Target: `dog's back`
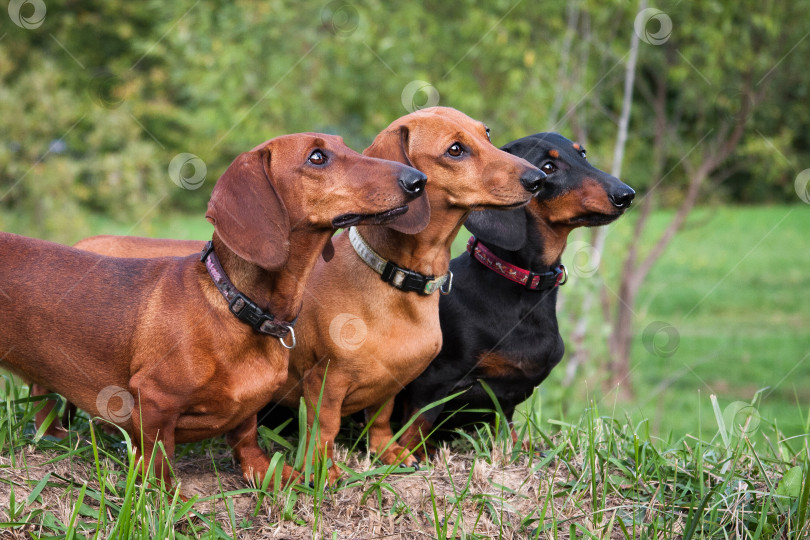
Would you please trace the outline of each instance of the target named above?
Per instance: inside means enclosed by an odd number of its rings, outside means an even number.
[[[69,396],[97,395],[99,389],[112,385],[122,385],[130,378],[129,364],[113,360],[128,355],[140,305],[130,292],[144,287],[164,266],[160,260],[125,260],[104,257],[46,241],[0,232],[0,303],[7,303],[0,326],[0,364],[32,382],[45,383],[39,375],[47,373],[49,381],[57,378],[65,384],[59,391]],[[83,409],[95,411],[95,403],[89,398],[76,403]]]

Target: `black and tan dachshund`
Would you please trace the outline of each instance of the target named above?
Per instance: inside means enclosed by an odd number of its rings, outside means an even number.
[[[492,419],[491,415],[463,410],[493,409],[493,402],[478,381],[485,380],[497,397],[507,418],[511,418],[517,404],[527,399],[563,357],[564,346],[556,318],[557,287],[565,281],[567,274],[559,262],[569,234],[576,227],[606,225],[621,216],[632,202],[636,192],[616,178],[592,166],[587,160],[584,148],[556,133],[539,133],[506,144],[502,149],[528,160],[548,175],[544,186],[526,207],[508,211],[484,210],[472,213],[464,225],[474,234],[468,245],[468,252],[452,260],[450,267],[454,275],[454,286],[451,294],[440,298],[440,315],[443,343],[440,353],[420,376],[408,385],[398,397],[406,421],[426,405],[459,391],[467,390],[458,397],[419,416],[399,440],[402,445],[414,450],[441,420],[443,427],[456,427]],[[425,455],[419,448],[416,455]]]

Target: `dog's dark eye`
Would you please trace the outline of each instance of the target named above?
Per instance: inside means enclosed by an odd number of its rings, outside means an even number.
[[[553,162],[547,162],[541,166],[540,169],[543,172],[548,175],[556,171],[557,169]]]
[[[586,154],[586,152],[583,148],[580,152],[581,157],[585,159],[587,159]]]
[[[308,161],[315,165],[324,165],[327,161],[327,157],[323,152],[319,150],[315,150],[309,157]]]
[[[486,134],[487,138],[491,143],[490,130],[489,128],[488,128],[486,128]]]
[[[460,157],[464,152],[464,148],[458,143],[454,143],[448,148],[447,152],[450,156],[455,157]]]

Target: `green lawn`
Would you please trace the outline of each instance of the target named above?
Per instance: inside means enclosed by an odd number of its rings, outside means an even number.
[[[636,337],[633,350],[633,387],[637,395],[634,402],[616,404],[617,413],[629,412],[634,419],[650,418],[655,433],[680,435],[695,433],[699,424],[716,429],[708,397],[715,393],[722,407],[738,401],[749,402],[759,389],[765,389],[758,410],[763,423],[774,422],[789,435],[808,432],[806,421],[810,404],[810,323],[810,252],[806,234],[810,229],[810,208],[805,205],[764,207],[722,207],[697,210],[649,275],[636,306]],[[634,217],[632,213],[610,230],[602,262],[606,283],[614,290],[618,290],[618,274]],[[657,320],[675,327],[680,339],[674,355],[664,358],[649,353],[642,342],[642,330]],[[578,381],[577,403],[584,404],[586,393],[581,389],[590,388],[590,398],[612,400],[599,395],[598,377],[592,374]],[[648,238],[657,237],[672,215],[663,211],[653,216]],[[604,338],[596,336],[594,363],[605,359],[598,342]],[[543,386],[559,385],[563,375],[559,369]],[[569,404],[567,409],[578,415],[582,407]],[[591,327],[600,330],[598,322]]]

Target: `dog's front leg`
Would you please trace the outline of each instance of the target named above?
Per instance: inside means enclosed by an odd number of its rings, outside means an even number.
[[[155,476],[161,479],[167,489],[172,485],[172,476],[170,466],[170,461],[173,457],[175,448],[175,431],[180,413],[179,406],[172,397],[165,394],[156,389],[148,383],[138,383],[135,376],[130,382],[130,390],[134,398],[134,405],[131,418],[134,440],[138,441],[142,456],[142,470],[144,478],[148,477],[149,464],[153,461]],[[162,443],[163,450],[155,454],[155,449],[158,443]]]
[[[256,485],[261,486],[270,466],[270,461],[267,455],[260,447],[258,443],[257,426],[257,417],[254,413],[232,430],[226,433],[226,441],[233,451],[235,459],[239,462],[245,480],[249,482],[254,481]],[[291,467],[285,463],[282,472],[282,483],[285,484],[292,478],[298,477]]]
[[[403,416],[404,421],[410,420],[413,417],[413,421],[400,437],[398,442],[407,449],[413,452],[416,457],[421,460],[426,461],[436,452],[436,448],[427,441],[427,440],[433,429],[434,424],[441,410],[440,405],[417,416],[418,411],[406,406],[405,410],[410,412]]]
[[[327,373],[313,368],[304,375],[302,392],[307,406],[307,434],[308,440],[314,426],[316,426],[317,447],[313,451],[313,461],[325,453],[326,459],[332,459],[333,463],[329,470],[329,484],[335,483],[341,475],[341,470],[334,462],[334,441],[340,430],[342,411],[342,405],[348,389],[348,381],[344,380],[338,373]],[[324,384],[324,375],[329,378]]]
[[[413,466],[418,468],[418,459],[394,440],[390,424],[390,419],[393,411],[394,401],[394,396],[390,396],[388,400],[383,403],[365,409],[366,422],[371,421],[369,429],[369,448],[378,454],[381,461],[385,464],[389,465],[400,463],[400,466],[407,467]]]
[[[47,399],[44,407],[36,413],[35,420],[36,429],[39,429],[51,413],[60,405],[56,399]],[[60,440],[65,438],[68,434],[59,417],[55,417],[43,435],[51,436]],[[30,385],[30,396],[40,396],[50,393],[49,389],[37,384]],[[66,409],[66,413],[69,411],[70,403]]]

